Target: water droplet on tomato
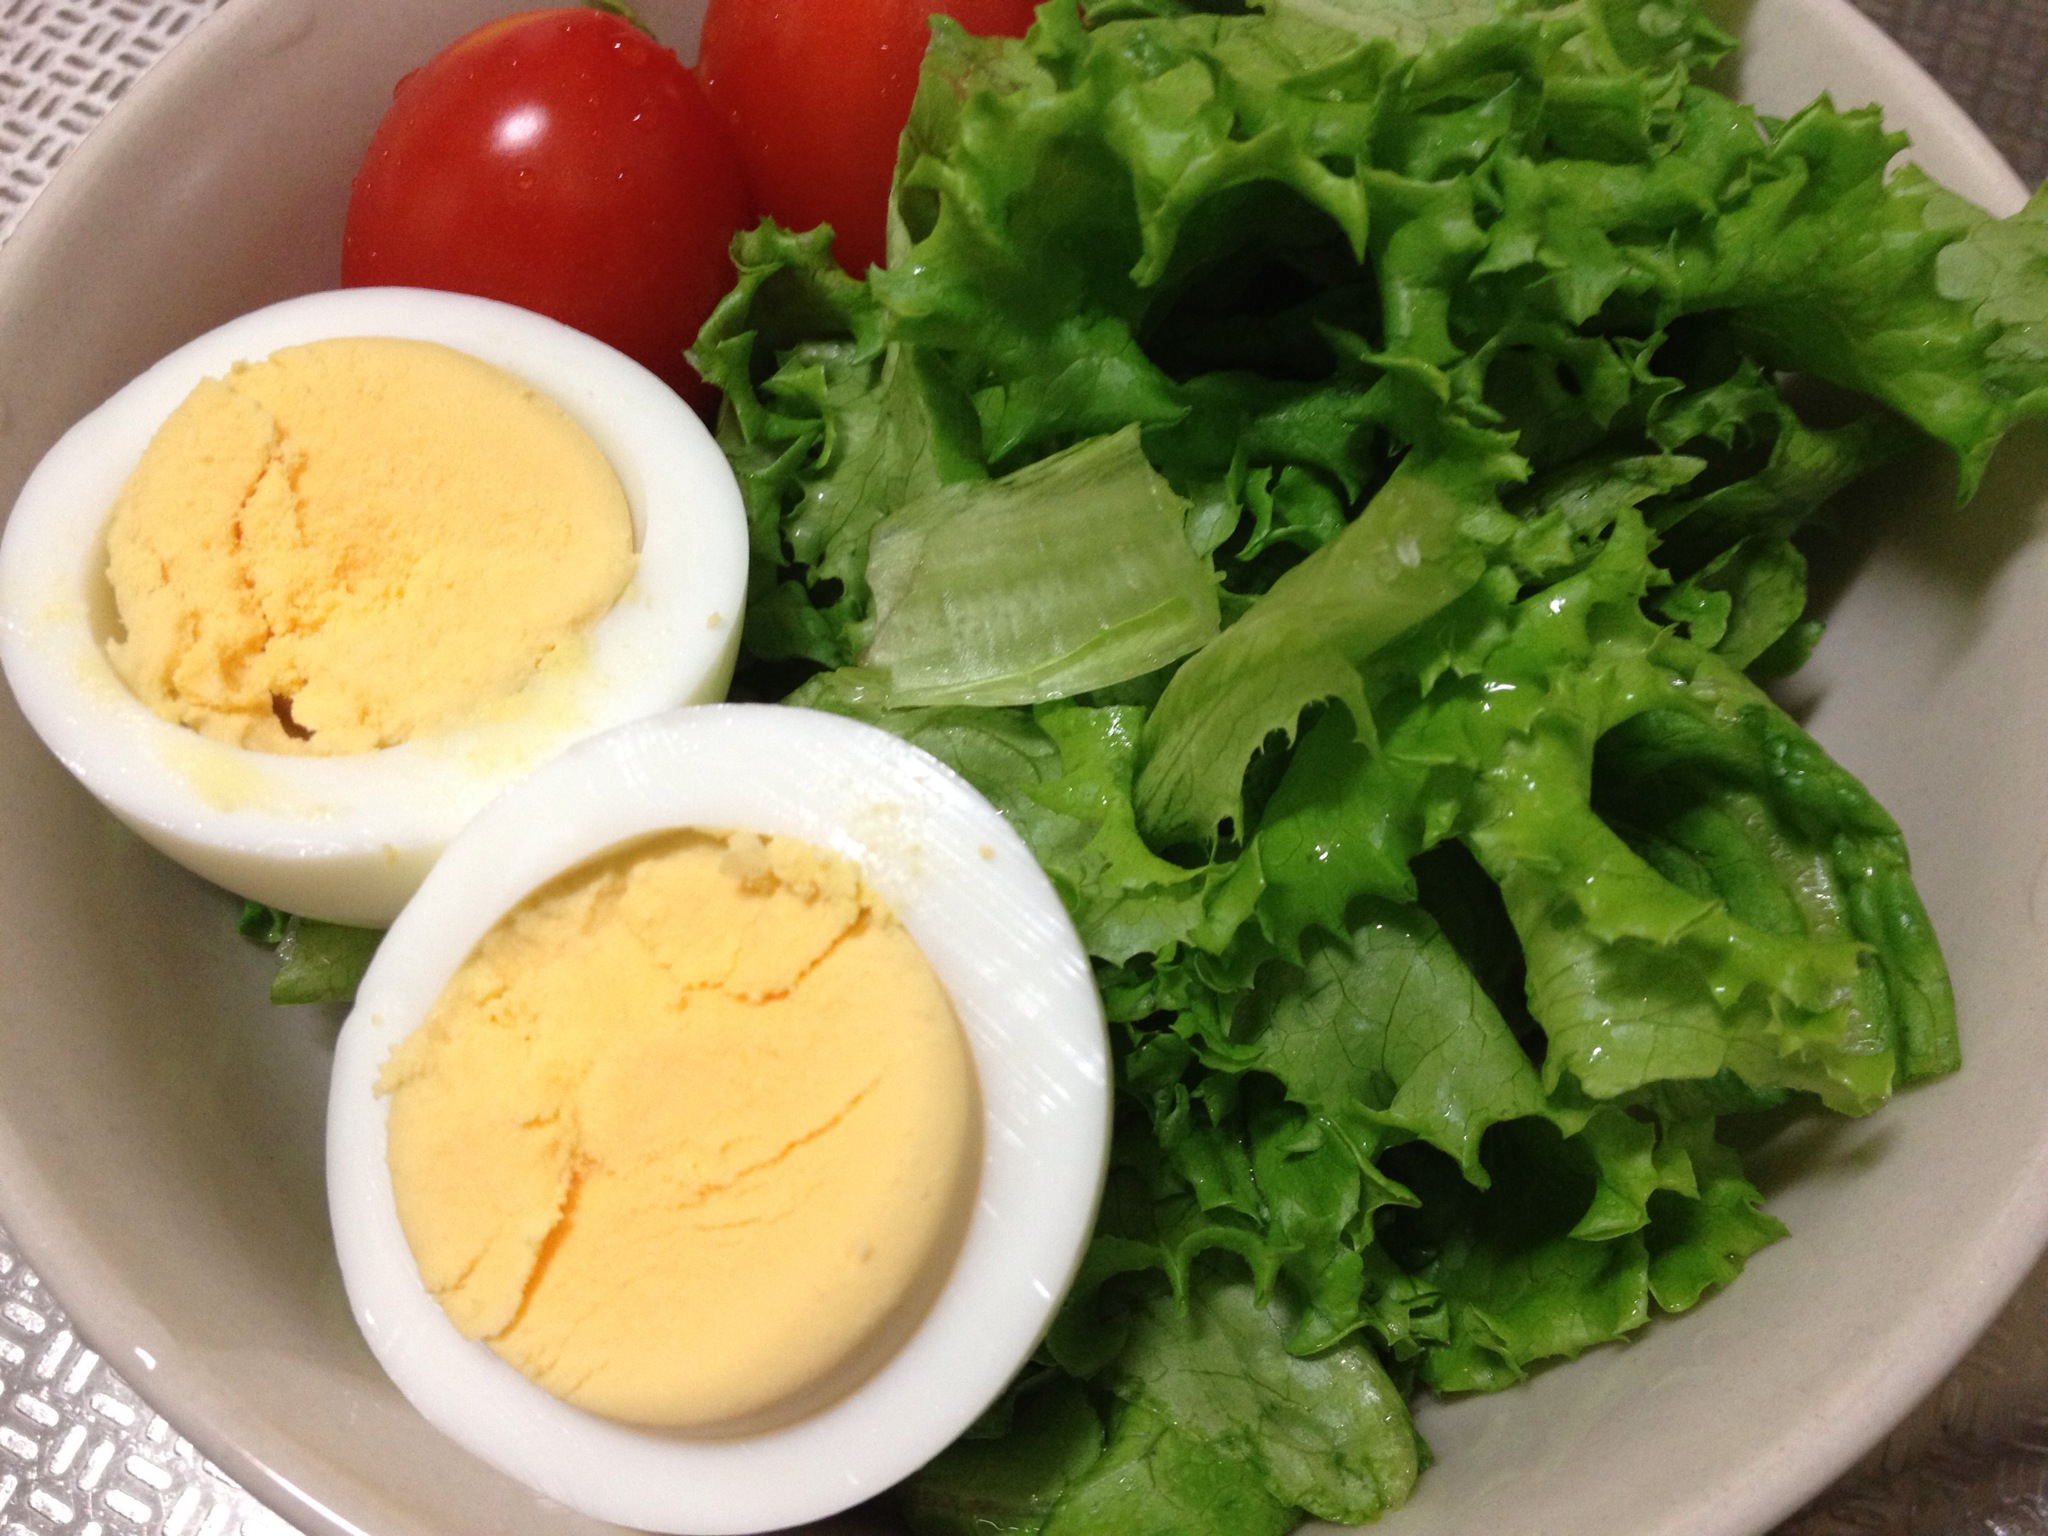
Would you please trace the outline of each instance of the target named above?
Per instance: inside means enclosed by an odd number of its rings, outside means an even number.
[[[536,179],[534,171],[529,167],[520,167],[515,174],[515,185],[522,191],[530,190],[533,186]]]

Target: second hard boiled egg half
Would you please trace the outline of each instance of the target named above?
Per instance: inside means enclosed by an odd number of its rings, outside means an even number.
[[[385,938],[339,1039],[329,1102],[327,1168],[336,1246],[354,1313],[380,1363],[429,1421],[488,1462],[571,1508],[635,1528],[694,1533],[766,1531],[820,1518],[881,1492],[941,1451],[993,1401],[1042,1337],[1085,1249],[1106,1164],[1110,1097],[1106,1030],[1088,959],[1053,886],[1015,832],[978,792],[918,748],[864,723],[787,706],[719,705],[668,712],[578,745],[497,799],[458,837]],[[618,998],[586,1020],[576,998],[599,976],[623,978]],[[447,1171],[474,1155],[476,1178]]]

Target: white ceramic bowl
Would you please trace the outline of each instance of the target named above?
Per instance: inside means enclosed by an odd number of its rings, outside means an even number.
[[[1496,1397],[1421,1410],[1438,1461],[1388,1536],[1735,1535],[1763,1530],[1833,1478],[1944,1373],[2027,1269],[2048,1228],[2048,761],[2048,435],[2031,431],[2007,446],[1977,503],[1957,514],[1939,458],[1889,476],[1862,516],[1899,510],[1838,605],[1820,654],[1798,686],[1816,732],[1902,822],[1955,975],[1968,1066],[1864,1123],[1814,1123],[1770,1151],[1759,1171],[1792,1237],[1757,1256],[1743,1280],[1690,1315]],[[427,1429],[384,1378],[355,1331],[335,1269],[322,1199],[320,1123],[336,1015],[312,1009],[278,1016],[261,1000],[268,959],[233,936],[229,901],[146,850],[92,803],[0,702],[0,1217],[96,1346],[211,1457],[313,1536],[550,1536],[599,1530],[514,1486]],[[0,254],[0,506],[63,428],[159,355],[237,312],[334,281],[348,176],[397,76],[501,6],[486,0],[235,0],[145,80],[73,158]],[[1937,176],[2003,212],[2023,190],[1962,114],[1843,0],[1756,0],[1742,88],[1769,108],[1786,111],[1827,87],[1841,106],[1880,98]],[[637,0],[663,36],[693,36],[697,4]],[[854,1515],[835,1531],[886,1530],[879,1517]]]

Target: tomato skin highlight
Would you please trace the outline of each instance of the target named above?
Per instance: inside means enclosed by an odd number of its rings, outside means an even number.
[[[654,371],[703,410],[717,399],[681,355],[735,278],[728,250],[735,231],[754,222],[751,198],[721,122],[694,77],[675,56],[619,17],[581,7],[523,13],[478,27],[401,80],[354,179],[343,240],[343,286],[394,284],[463,291],[531,308],[607,342]]]
[[[696,67],[706,94],[730,129],[732,141],[762,213],[795,230],[827,222],[835,229],[835,253],[855,277],[884,260],[887,201],[901,132],[908,118],[933,14],[945,13],[979,35],[1023,36],[1032,19],[1032,0],[709,0]]]

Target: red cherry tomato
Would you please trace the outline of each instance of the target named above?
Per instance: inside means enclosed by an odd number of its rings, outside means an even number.
[[[344,285],[397,284],[463,291],[522,305],[582,330],[630,354],[703,408],[716,398],[681,355],[734,277],[727,249],[736,230],[753,222],[750,197],[725,133],[693,75],[668,51],[620,18],[585,7],[524,13],[477,28],[400,81],[354,180],[344,235],[342,278]]]
[[[799,231],[827,222],[835,229],[835,252],[856,277],[884,259],[887,200],[900,135],[907,120],[929,34],[928,16],[943,11],[979,35],[1022,36],[1032,20],[1032,0],[709,0],[696,68],[712,104],[728,122],[736,150],[762,212]]]

